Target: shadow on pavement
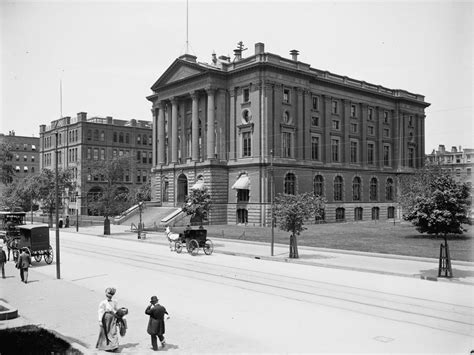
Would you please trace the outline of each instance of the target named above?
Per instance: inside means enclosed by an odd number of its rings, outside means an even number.
[[[450,279],[460,279],[470,277],[474,277],[474,271],[470,270],[464,270],[460,269],[452,268],[453,277]],[[420,270],[420,275],[423,277],[438,277],[438,268],[432,268],[434,269],[424,270]]]

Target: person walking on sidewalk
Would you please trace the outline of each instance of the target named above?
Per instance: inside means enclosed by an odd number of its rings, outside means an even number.
[[[99,337],[96,344],[96,348],[100,350],[111,351],[113,352],[117,350],[119,345],[118,341],[117,320],[116,313],[118,310],[118,306],[117,301],[112,299],[112,298],[116,292],[115,288],[110,287],[105,290],[106,299],[100,302],[98,309],[98,318],[100,329]]]
[[[21,281],[25,283],[25,285],[28,281],[28,269],[31,265],[31,257],[29,253],[27,252],[27,248],[22,248],[21,253],[18,258],[16,266],[20,271],[20,275]]]
[[[157,337],[158,337],[163,348],[166,344],[165,339],[163,335],[165,332],[165,328],[164,315],[166,314],[168,320],[169,318],[168,313],[164,307],[158,303],[158,299],[157,296],[152,296],[149,304],[145,311],[145,314],[149,315],[149,320],[147,330],[151,337],[151,341],[153,350],[158,350]]]
[[[2,274],[2,278],[5,279],[5,262],[7,261],[7,257],[5,251],[3,250],[3,246],[0,245],[0,266]]]

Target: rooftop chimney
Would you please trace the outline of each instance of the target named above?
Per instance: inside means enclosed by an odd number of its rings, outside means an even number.
[[[240,49],[235,49],[234,52],[234,57],[235,55],[234,61],[238,61],[241,60],[242,50]]]
[[[457,149],[456,146],[452,146],[451,152],[453,153],[457,153]]]
[[[292,57],[292,60],[297,61],[297,58],[299,54],[299,51],[297,50],[291,50],[290,53]]]
[[[106,116],[107,124],[113,124],[113,117],[111,116]]]
[[[79,122],[82,121],[86,121],[87,119],[87,113],[85,112],[80,112],[77,114],[77,118]]]
[[[439,148],[438,149],[440,153],[444,153],[445,151],[445,146],[443,145],[439,145]]]
[[[264,43],[259,42],[255,44],[255,55],[262,54],[264,53]]]

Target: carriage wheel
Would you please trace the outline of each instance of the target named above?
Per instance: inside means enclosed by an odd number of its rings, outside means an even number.
[[[181,242],[177,241],[176,243],[175,241],[175,249],[177,253],[181,253],[183,248],[183,246]]]
[[[48,251],[46,251],[44,255],[44,259],[47,264],[51,264],[53,260],[53,251],[52,247],[49,247]]]
[[[199,246],[198,242],[194,239],[192,239],[191,241],[190,239],[188,246],[187,245],[188,250],[188,254],[189,253],[194,256],[195,255],[197,255],[199,250]]]
[[[203,249],[205,254],[207,255],[211,255],[214,249],[212,241],[210,239],[206,239]]]
[[[38,253],[35,253],[34,256],[34,258],[36,262],[40,262],[42,257],[42,254]]]

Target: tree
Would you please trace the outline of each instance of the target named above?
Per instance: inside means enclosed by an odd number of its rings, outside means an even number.
[[[208,192],[206,186],[201,189],[191,189],[186,199],[182,209],[186,214],[191,216],[191,221],[199,221],[201,228],[204,221],[208,216],[208,214],[211,208],[211,198]]]
[[[413,224],[420,233],[434,234],[437,237],[442,236],[444,240],[444,249],[448,250],[447,236],[450,234],[461,235],[466,230],[462,227],[464,223],[469,223],[470,195],[470,187],[468,183],[464,182],[458,182],[448,173],[443,171],[438,167],[429,166],[410,177],[406,177],[401,180],[401,190],[402,196],[400,200],[402,206],[404,210],[403,218]],[[449,256],[448,252],[446,256],[450,264]]]
[[[96,214],[104,216],[104,235],[110,235],[110,216],[118,215],[130,206],[129,196],[129,192],[123,183],[123,177],[126,169],[129,165],[129,158],[124,156],[115,158],[111,160],[93,162],[91,165],[91,175],[97,178],[102,189],[100,193],[88,196],[88,208]]]
[[[7,143],[1,143],[0,148],[0,156],[1,172],[0,170],[1,177],[1,181],[5,186],[11,183],[14,175],[15,175],[11,162],[13,158],[12,149],[11,145]]]
[[[7,186],[4,195],[3,203],[11,210],[19,206],[23,211],[28,211],[32,209],[38,199],[38,190],[36,189],[37,185],[36,182],[37,176],[33,175],[30,175],[22,179],[15,181]]]
[[[326,201],[323,197],[314,195],[315,194],[311,192],[295,195],[279,194],[275,197],[274,212],[279,229],[287,232],[291,232],[290,239],[290,258],[298,258],[297,237],[300,233],[306,229],[304,226],[305,221],[318,217],[322,217]]]
[[[32,194],[32,198],[39,200],[43,209],[47,211],[49,218],[49,226],[52,227],[53,223],[53,214],[57,207],[59,210],[62,206],[62,199],[59,199],[59,205],[56,207],[56,176],[55,171],[48,169],[43,169],[40,174],[33,177],[28,181],[27,191]],[[65,188],[74,189],[74,184],[71,179],[71,170],[58,169],[58,189],[60,192],[65,190]]]

